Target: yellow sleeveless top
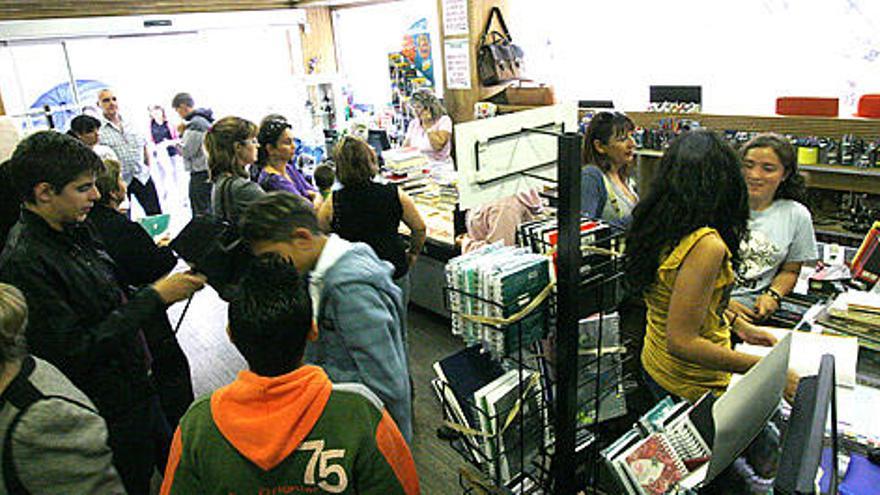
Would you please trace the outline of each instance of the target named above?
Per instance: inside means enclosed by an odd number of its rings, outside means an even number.
[[[730,372],[711,370],[673,356],[667,351],[666,334],[669,305],[674,284],[680,265],[696,243],[705,236],[720,236],[714,228],[703,227],[684,237],[675,248],[663,257],[657,272],[657,279],[646,292],[644,297],[647,308],[647,326],[641,360],[645,370],[664,390],[693,402],[700,398],[707,391],[722,393],[730,382]],[[700,330],[700,335],[717,345],[730,347],[730,328],[723,314],[734,280],[734,274],[730,260],[731,253],[727,251],[721,269],[715,282],[707,313]]]

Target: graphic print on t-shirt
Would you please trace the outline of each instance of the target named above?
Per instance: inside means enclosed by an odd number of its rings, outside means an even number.
[[[775,266],[775,261],[782,255],[780,247],[773,243],[762,231],[751,230],[748,238],[742,241],[740,246],[741,262],[736,275],[736,286],[747,289],[753,289],[760,280],[761,275]]]

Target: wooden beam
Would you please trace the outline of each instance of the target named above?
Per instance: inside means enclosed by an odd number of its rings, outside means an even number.
[[[468,8],[468,33],[467,38],[470,49],[470,90],[449,90],[444,83],[444,99],[447,110],[455,123],[473,120],[473,112],[474,104],[488,94],[494,94],[498,88],[485,88],[480,85],[477,70],[477,54],[479,47],[480,37],[489,13],[493,7],[499,7],[506,18],[509,11],[508,6],[509,2],[502,0],[467,0]],[[438,17],[439,21],[441,56],[434,64],[444,64],[445,58],[445,37],[443,22],[442,0],[437,0]],[[449,39],[465,39],[465,36],[449,37]]]
[[[283,9],[296,7],[298,2],[294,0],[129,0],[91,0],[87,1],[73,0],[4,0],[0,5],[0,20],[25,20],[78,17],[137,15],[206,12],[222,12],[229,11]]]
[[[337,72],[337,60],[335,48],[335,40],[330,7],[311,7],[306,9],[308,30],[304,28],[301,34],[304,67],[303,74],[331,74]],[[314,58],[316,62],[310,73],[310,61]]]

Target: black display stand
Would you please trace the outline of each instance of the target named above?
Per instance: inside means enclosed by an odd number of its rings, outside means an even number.
[[[535,133],[548,135],[558,140],[557,176],[558,190],[556,261],[557,275],[554,300],[550,301],[556,325],[547,329],[555,341],[547,358],[555,369],[552,398],[543,404],[553,439],[531,463],[532,472],[526,475],[542,493],[573,494],[588,487],[594,487],[598,478],[600,433],[596,428],[600,421],[600,406],[610,382],[603,377],[603,361],[602,322],[598,326],[596,354],[581,358],[579,346],[579,320],[594,313],[603,313],[618,303],[620,278],[619,257],[611,254],[608,261],[596,262],[595,256],[584,255],[581,233],[581,135],[573,132],[557,132],[539,128],[522,130],[515,134]],[[494,462],[495,472],[488,473],[490,484],[499,487],[499,493],[511,493],[503,484],[497,469],[498,461],[467,454],[469,449],[460,447],[469,439],[462,437],[456,449],[467,459],[480,467],[486,462]],[[515,354],[507,357],[520,371],[520,384],[524,370],[530,368],[520,346]],[[578,416],[586,407],[596,414],[591,422],[579,421]],[[524,436],[535,433],[521,424],[518,429],[522,445],[525,441]],[[611,242],[622,234],[613,228],[610,235],[598,242]],[[454,291],[461,297],[480,298],[447,287],[447,296]],[[578,392],[589,388],[596,387],[579,403]],[[519,403],[530,398],[520,385]],[[518,324],[514,323],[507,331],[520,332],[520,343],[523,339]],[[504,176],[529,175],[529,169]],[[520,465],[525,466],[529,459],[519,458]],[[466,493],[476,493],[463,484]],[[618,379],[612,386],[621,386]],[[493,304],[489,301],[481,300],[483,304]]]

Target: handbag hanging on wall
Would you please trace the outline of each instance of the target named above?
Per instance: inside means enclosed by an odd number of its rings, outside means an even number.
[[[495,85],[505,82],[520,79],[523,73],[523,50],[513,42],[499,7],[492,7],[486,25],[480,39],[480,45],[477,60],[479,78],[482,85],[487,86]],[[502,32],[490,31],[493,19],[497,16]]]

